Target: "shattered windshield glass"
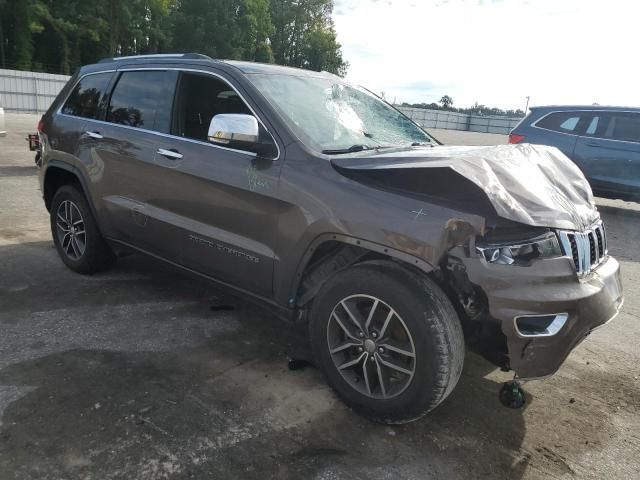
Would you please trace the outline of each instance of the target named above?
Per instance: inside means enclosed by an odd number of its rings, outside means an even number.
[[[372,148],[419,145],[432,142],[431,138],[410,120],[374,95],[365,90],[348,85],[336,77],[279,75],[269,74],[253,74],[250,78],[301,140],[313,149],[327,153],[344,153]]]

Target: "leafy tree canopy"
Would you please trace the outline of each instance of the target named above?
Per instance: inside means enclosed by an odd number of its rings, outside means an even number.
[[[68,74],[83,64],[93,63],[102,58],[113,56],[173,52],[199,52],[218,58],[249,60],[327,71],[344,75],[349,65],[343,59],[332,20],[333,0],[40,0],[0,0],[0,67]]]

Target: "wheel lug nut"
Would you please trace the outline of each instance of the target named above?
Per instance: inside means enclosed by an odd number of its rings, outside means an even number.
[[[363,347],[359,346],[361,347],[358,347],[358,352],[362,352],[363,351]]]
[[[377,338],[378,335],[377,332],[373,331],[375,332],[371,332],[373,333],[371,334],[373,338]]]
[[[364,334],[361,330],[359,333],[359,337],[362,338],[364,337]]]
[[[383,352],[384,354],[384,349],[383,347],[379,347],[378,350],[378,352],[382,354]]]

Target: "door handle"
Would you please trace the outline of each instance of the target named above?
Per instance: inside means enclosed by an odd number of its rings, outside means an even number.
[[[102,136],[99,132],[91,131],[85,131],[85,136],[86,136],[93,139],[103,139],[103,134]]]
[[[157,154],[164,156],[170,159],[176,160],[184,158],[183,157],[183,155],[177,151],[160,148],[157,150]]]

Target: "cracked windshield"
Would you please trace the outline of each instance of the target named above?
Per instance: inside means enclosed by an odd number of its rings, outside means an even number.
[[[331,154],[377,148],[416,146],[431,143],[431,138],[418,126],[385,102],[366,90],[348,85],[336,77],[304,75],[262,75],[256,74],[250,76],[251,80],[266,97],[300,138],[316,150]]]

